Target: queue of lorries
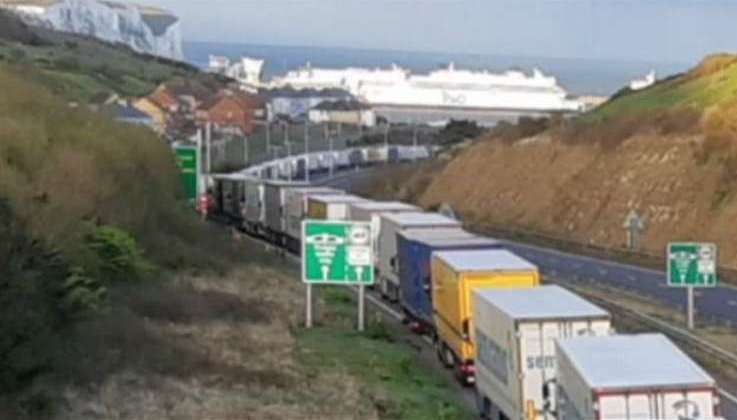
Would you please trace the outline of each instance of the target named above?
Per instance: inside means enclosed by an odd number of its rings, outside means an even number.
[[[606,310],[559,286],[542,284],[538,267],[506,249],[503,242],[466,232],[459,221],[403,203],[373,201],[334,189],[284,181],[272,181],[244,176],[231,175],[214,178],[216,206],[220,213],[248,232],[298,253],[303,219],[363,221],[372,223],[375,249],[376,288],[383,298],[399,305],[412,331],[432,337],[440,363],[452,370],[463,384],[476,388],[480,416],[487,419],[550,420],[719,419],[719,394],[714,379],[667,338],[659,334],[617,335],[612,327],[612,317]]]

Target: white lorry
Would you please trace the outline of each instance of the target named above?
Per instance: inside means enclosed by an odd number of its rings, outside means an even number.
[[[404,212],[402,213],[380,213],[379,217],[381,218],[378,240],[378,262],[377,266],[379,290],[382,296],[392,301],[399,301],[399,282],[397,256],[397,234],[406,229],[431,229],[458,228],[462,227],[460,222],[436,213],[414,212]]]
[[[543,395],[543,385],[552,382],[556,375],[556,339],[593,335],[601,336],[611,334],[611,317],[608,312],[560,286],[542,286],[536,288],[505,290],[494,290],[478,291],[474,294],[473,337],[477,347],[476,370],[476,381],[479,409],[482,418],[495,419],[553,420],[552,406],[545,407]]]
[[[290,188],[285,192],[284,203],[284,219],[285,232],[287,236],[287,245],[290,250],[298,251],[301,239],[302,229],[302,220],[307,217],[307,206],[309,197],[313,195],[341,195],[345,194],[343,191],[326,187],[300,187],[298,188]]]
[[[400,202],[367,201],[363,202],[350,203],[348,211],[348,219],[352,221],[358,221],[369,222],[371,225],[374,247],[374,265],[378,260],[378,239],[381,223],[380,213],[391,213],[414,212],[422,211],[418,207],[408,204]]]
[[[557,353],[558,372],[557,379],[557,419],[563,420],[719,420],[719,398],[715,380],[662,334],[642,334],[604,337],[584,337],[559,341]]]

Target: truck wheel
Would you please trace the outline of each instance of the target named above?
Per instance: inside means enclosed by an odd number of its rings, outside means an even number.
[[[442,361],[444,366],[447,368],[453,368],[455,364],[455,357],[453,353],[449,347],[443,342],[441,342],[442,349],[443,359]]]
[[[476,400],[479,413],[479,417],[484,420],[491,420],[491,403],[487,397],[481,395],[477,389],[476,394]]]
[[[436,355],[438,360],[444,367],[448,368],[448,367],[445,363],[444,355],[443,342],[438,339],[435,340],[435,346],[434,344]]]

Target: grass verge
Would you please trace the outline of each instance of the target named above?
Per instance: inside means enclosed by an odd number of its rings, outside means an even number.
[[[430,353],[428,349],[416,348],[409,343],[400,339],[402,332],[395,326],[383,321],[378,314],[369,313],[366,333],[355,332],[355,305],[350,291],[340,288],[323,288],[321,292],[322,302],[319,326],[309,330],[300,330],[297,334],[298,359],[304,368],[314,373],[344,373],[359,379],[366,402],[383,419],[467,419],[474,418],[472,413],[460,403],[462,397],[446,378],[432,367],[430,361],[422,357],[421,352]],[[364,418],[364,412],[357,411],[354,418]]]

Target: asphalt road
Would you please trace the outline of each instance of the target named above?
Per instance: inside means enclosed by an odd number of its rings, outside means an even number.
[[[654,299],[666,305],[685,311],[687,303],[685,289],[668,287],[666,272],[642,268],[595,258],[571,254],[551,249],[508,241],[504,241],[508,248],[539,266],[543,273],[570,278],[591,280]],[[737,288],[730,286],[720,286],[713,288],[696,289],[695,294],[696,318],[697,323],[699,318],[728,324],[737,327]]]

